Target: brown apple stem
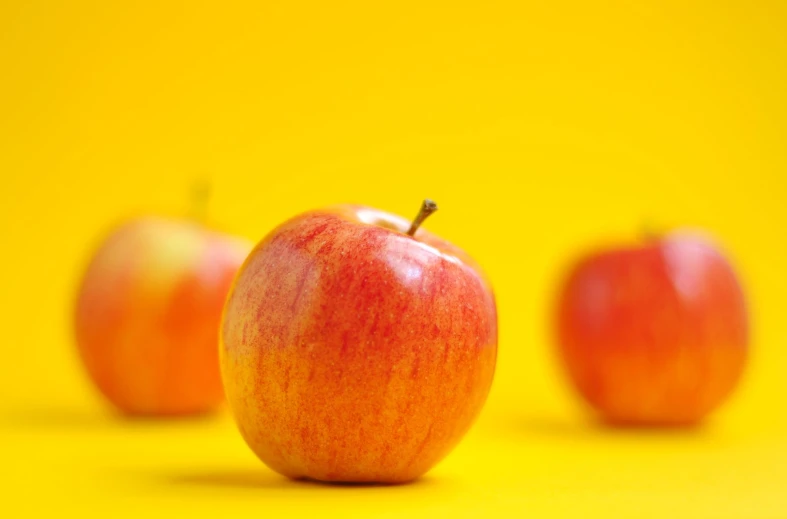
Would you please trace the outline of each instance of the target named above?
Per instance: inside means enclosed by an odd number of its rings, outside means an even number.
[[[195,181],[192,187],[192,197],[191,204],[192,218],[196,221],[203,223],[207,220],[208,204],[211,192],[211,185],[208,180],[202,179],[204,180]]]
[[[423,202],[419,212],[413,221],[407,233],[410,236],[414,236],[416,232],[425,219],[436,211],[437,211],[438,207],[436,203],[429,199],[425,199]]]
[[[657,231],[657,230],[653,223],[650,219],[642,221],[640,228],[640,233],[642,237],[645,242],[654,242],[659,240],[661,236],[661,233]]]

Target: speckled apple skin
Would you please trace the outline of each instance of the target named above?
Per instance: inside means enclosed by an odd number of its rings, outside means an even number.
[[[131,415],[185,415],[210,411],[222,403],[223,397],[217,348],[222,309],[233,278],[252,246],[248,241],[210,231],[193,222],[150,217],[132,220],[114,230],[92,258],[80,285],[75,308],[75,331],[78,350],[90,377],[104,396],[120,410]]]
[[[749,322],[743,291],[730,264],[707,239],[683,233],[665,237],[637,247],[599,252],[583,258],[572,269],[561,291],[557,311],[557,327],[560,356],[570,379],[581,395],[607,422],[618,425],[661,426],[689,425],[697,423],[729,397],[741,378],[748,354]]]
[[[497,313],[492,289],[477,265],[462,251],[422,229],[413,238],[403,233],[410,223],[399,217],[364,207],[341,206],[293,218],[270,233],[252,252],[239,273],[226,305],[221,336],[221,365],[228,400],[244,440],[265,464],[287,477],[343,482],[404,482],[418,478],[449,453],[467,431],[485,403],[494,374],[497,348]]]

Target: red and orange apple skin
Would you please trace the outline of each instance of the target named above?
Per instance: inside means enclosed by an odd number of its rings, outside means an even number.
[[[133,220],[117,228],[101,246],[88,266],[78,293],[75,316],[76,343],[88,374],[104,396],[123,412],[132,415],[186,415],[211,411],[224,401],[217,348],[222,309],[233,278],[252,246],[248,241],[211,231],[193,222],[150,217]]]
[[[635,248],[606,251],[586,257],[571,271],[560,295],[557,313],[557,327],[561,357],[570,379],[583,398],[608,422],[619,425],[668,426],[690,425],[698,422],[723,402],[733,391],[742,375],[747,357],[749,327],[744,294],[732,267],[708,240],[694,236],[675,234]]]
[[[287,477],[350,482],[405,482],[419,477],[444,457],[460,440],[483,407],[493,378],[497,348],[497,313],[492,289],[478,266],[462,251],[421,228],[414,238],[404,234],[410,224],[402,218],[366,207],[340,206],[295,217],[273,231],[255,248],[240,271],[226,305],[221,336],[221,363],[227,398],[243,437],[260,459],[271,468]]]

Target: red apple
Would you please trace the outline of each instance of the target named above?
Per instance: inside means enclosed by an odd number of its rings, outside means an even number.
[[[145,218],[129,222],[114,231],[100,248],[92,260],[83,279],[77,299],[75,320],[76,336],[79,351],[89,374],[102,393],[123,412],[136,415],[179,415],[205,412],[217,407],[223,400],[218,354],[218,333],[223,305],[235,274],[251,247],[251,242],[211,231],[196,223],[158,218]]]
[[[571,271],[560,294],[557,312],[557,327],[561,357],[570,379],[584,398],[605,420],[616,424],[647,425],[685,425],[697,422],[722,403],[731,393],[741,377],[747,356],[748,322],[743,292],[732,268],[723,255],[706,240],[686,235],[670,235],[636,247],[604,251],[584,257]]]
[[[424,230],[414,231],[434,206],[427,203],[412,226],[400,217],[366,207],[342,206],[303,214],[276,228],[255,248],[240,271],[226,304],[222,330],[221,361],[227,398],[243,437],[259,458],[271,468],[288,477],[343,482],[405,482],[424,474],[458,443],[484,405],[493,377],[497,348],[497,314],[492,288],[476,263],[465,252]]]

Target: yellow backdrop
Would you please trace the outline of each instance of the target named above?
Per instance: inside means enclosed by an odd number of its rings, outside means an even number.
[[[0,5],[0,199],[3,347],[0,374],[3,507],[14,516],[46,511],[161,516],[300,515],[355,516],[446,513],[452,516],[757,517],[787,516],[787,375],[787,274],[787,147],[787,3],[781,0],[484,2],[412,1],[125,2],[4,0]],[[265,469],[243,444],[228,416],[194,423],[127,423],[109,413],[81,372],[71,336],[71,307],[79,274],[97,240],[117,219],[141,212],[187,214],[192,183],[207,176],[212,180],[211,220],[229,231],[258,240],[275,224],[301,210],[344,201],[364,203],[412,216],[425,195],[442,205],[426,226],[467,249],[484,265],[497,290],[501,326],[498,372],[488,405],[474,430],[453,454],[418,484],[399,487],[333,487],[287,482]],[[554,362],[547,321],[555,281],[570,258],[600,240],[631,239],[646,224],[662,229],[685,225],[706,228],[720,239],[740,271],[752,306],[753,350],[747,377],[734,398],[706,427],[694,432],[614,432],[595,427],[565,385]]]

